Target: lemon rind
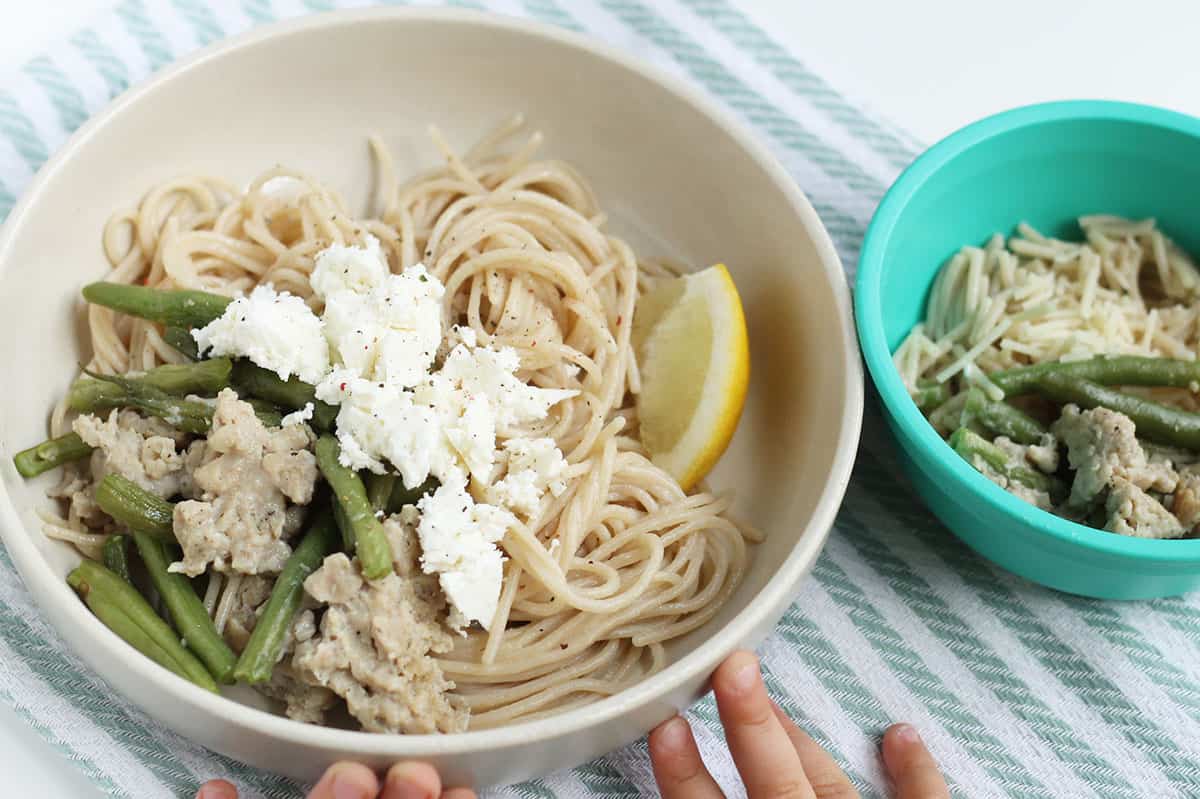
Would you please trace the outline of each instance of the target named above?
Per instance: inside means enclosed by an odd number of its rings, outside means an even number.
[[[710,472],[730,444],[737,427],[748,389],[749,379],[749,347],[743,308],[731,276],[723,263],[713,267],[721,278],[720,283],[690,279],[689,292],[698,287],[708,293],[707,304],[712,317],[714,351],[711,356],[700,401],[693,415],[693,421],[670,452],[654,454],[652,460],[674,476],[685,491],[690,490]],[[717,336],[714,331],[729,331],[725,336]],[[711,420],[716,420],[716,430],[713,429]],[[688,301],[686,293],[681,302]]]

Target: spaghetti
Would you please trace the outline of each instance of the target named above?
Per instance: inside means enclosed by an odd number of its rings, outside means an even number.
[[[499,607],[489,631],[472,629],[438,660],[456,695],[470,707],[472,730],[550,714],[617,692],[666,664],[664,644],[711,620],[738,585],[747,566],[747,542],[757,535],[726,516],[731,499],[703,490],[689,494],[650,460],[640,442],[633,397],[640,390],[638,364],[629,339],[638,295],[659,280],[679,274],[675,266],[638,260],[627,243],[609,233],[590,186],[568,163],[534,159],[542,137],[536,133],[509,147],[523,126],[518,116],[460,156],[432,131],[446,164],[400,184],[392,157],[379,139],[370,138],[377,182],[372,216],[353,216],[342,198],[303,173],[278,167],[256,178],[244,192],[209,177],[186,177],[154,187],[136,208],[113,215],[102,235],[112,281],[237,295],[265,283],[320,305],[308,281],[316,254],[333,244],[359,244],[370,234],[381,243],[394,273],[421,262],[446,287],[442,319],[474,330],[480,344],[513,348],[520,356],[519,378],[537,387],[575,390],[579,394],[556,405],[547,418],[521,429],[497,429],[499,438],[550,436],[566,457],[565,490],[541,505],[531,519],[516,520],[501,544],[507,558]],[[86,318],[93,351],[88,370],[117,375],[182,360],[155,324],[92,305]],[[92,530],[72,511],[64,518],[47,518],[46,534],[69,541],[94,559],[108,532]],[[204,605],[223,628],[240,575],[210,581]],[[57,496],[67,496],[89,477],[85,467],[69,466]],[[71,429],[64,404],[52,416],[54,436]]]

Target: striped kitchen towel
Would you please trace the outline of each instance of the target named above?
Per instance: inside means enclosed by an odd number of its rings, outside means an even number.
[[[896,466],[893,445],[873,403],[869,403],[858,467],[829,544],[796,602],[762,650],[768,684],[777,701],[840,761],[865,797],[887,795],[878,760],[878,736],[892,720],[909,720],[921,729],[958,795],[973,797],[1200,797],[1200,597],[1117,604],[1089,601],[1043,590],[995,569],[966,550],[914,500]],[[854,266],[865,227],[881,193],[918,149],[911,139],[852,104],[728,0],[489,0],[457,3],[540,20],[595,36],[689,81],[732,110],[768,144],[812,200],[849,268]],[[176,736],[107,692],[42,620],[6,555],[0,553],[0,696],[108,795],[127,797],[189,796],[205,778],[229,778],[249,797],[300,797],[304,787],[221,757]],[[7,213],[39,167],[70,133],[121,91],[195,48],[259,24],[343,5],[329,0],[127,0],[0,82],[0,217]],[[644,741],[577,769],[490,792],[519,797],[651,794],[653,784]],[[690,712],[705,756],[731,795],[741,795],[710,699]]]

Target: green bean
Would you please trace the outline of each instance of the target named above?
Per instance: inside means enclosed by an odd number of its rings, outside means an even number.
[[[382,475],[371,473],[367,475],[365,482],[367,493],[371,505],[376,512],[388,512],[391,498],[394,492],[396,484],[399,480],[397,476],[389,473]]]
[[[349,556],[354,557],[356,550],[354,532],[352,527],[342,507],[335,499],[331,499],[332,511],[336,526],[340,533],[342,541],[343,551]]]
[[[191,329],[187,327],[174,325],[168,325],[164,328],[162,336],[165,342],[181,354],[193,361],[200,360],[198,345],[191,333]]]
[[[110,308],[119,312],[168,325],[189,328],[203,326],[222,315],[231,298],[202,291],[188,290],[165,290],[108,282],[97,282],[85,286],[81,293],[88,302]]]
[[[332,431],[339,411],[338,406],[331,405],[320,400],[314,401],[314,410],[312,422],[316,429],[322,431]]]
[[[1045,362],[990,374],[990,379],[1008,395],[1018,395],[1037,391],[1039,382],[1046,377],[1052,376],[1088,381],[1103,385],[1127,385],[1186,388],[1200,383],[1200,361],[1136,356],[1100,356],[1087,360],[1068,362]]]
[[[1037,421],[1020,410],[1002,401],[990,401],[980,388],[971,388],[967,393],[967,398],[963,412],[963,427],[972,421],[977,423],[993,434],[1006,436],[1017,443],[1029,445],[1039,443],[1047,434],[1047,429]]]
[[[214,396],[220,391],[229,386],[233,367],[232,361],[227,358],[215,358],[186,364],[167,364],[156,367],[140,375],[124,375],[126,379],[143,381],[151,387],[162,391],[170,395],[182,397],[189,395]]]
[[[220,358],[196,364],[170,364],[158,367],[137,376],[117,378],[107,376],[100,379],[81,378],[73,384],[66,400],[71,409],[86,413],[123,407],[135,407],[168,420],[185,419],[187,428],[198,425],[200,417],[209,417],[203,429],[190,429],[186,432],[205,432],[211,423],[212,411],[198,402],[176,399],[168,395],[214,394],[229,385],[229,375],[234,365],[227,359]],[[20,474],[30,478],[62,464],[88,456],[92,449],[73,433],[68,433],[17,453],[12,459]]]
[[[69,585],[79,593],[92,612],[117,635],[145,655],[169,670],[209,691],[217,692],[216,683],[200,661],[181,644],[178,636],[133,586],[97,562],[85,560],[66,577]]]
[[[338,408],[315,398],[315,388],[294,376],[285,381],[275,373],[245,360],[239,360],[234,364],[233,379],[241,395],[258,397],[290,410],[301,410],[309,403],[313,403],[314,409],[312,420],[313,426],[319,430],[326,431],[331,429],[338,412]]]
[[[147,491],[128,479],[116,473],[109,473],[97,486],[95,492],[96,501],[100,508],[120,524],[135,532],[141,532],[165,541],[174,541],[173,526],[173,504]]]
[[[1131,395],[1085,380],[1074,379],[1066,376],[1051,374],[1041,378],[1037,384],[1037,390],[1048,398],[1061,404],[1073,403],[1087,409],[1102,407],[1125,415],[1134,422],[1138,435],[1160,443],[1200,452],[1200,415]]]
[[[164,364],[147,371],[140,376],[149,385],[171,395],[183,397],[190,395],[215,396],[222,390],[230,386],[230,379],[232,372],[232,361],[227,358],[213,358],[205,360],[180,364]],[[126,375],[129,379],[135,375]]]
[[[140,652],[156,662],[206,690],[217,692],[217,686],[201,662],[176,640],[175,647],[164,648],[156,636],[152,637],[141,625],[140,613],[136,619],[128,614],[123,607],[108,601],[107,595],[97,595],[89,607],[100,620],[120,637]]]
[[[944,435],[948,435],[960,426],[961,414],[967,399],[966,392],[961,392],[955,395],[931,412],[928,416],[930,422],[938,432]]]
[[[117,377],[79,378],[71,388],[68,402],[74,410],[93,410],[119,407],[127,395],[158,399],[164,394],[173,397],[185,397],[189,395],[213,396],[230,384],[233,363],[225,357],[187,364],[166,364],[140,374],[129,374]]]
[[[95,380],[77,380],[68,393],[68,404],[71,409],[85,414],[120,407],[134,408],[152,416],[161,418],[173,427],[185,432],[199,434],[207,433],[211,426],[214,407],[212,403],[199,400],[174,397],[161,390],[138,381],[138,379],[94,374]]]
[[[946,383],[939,383],[932,381],[920,381],[912,395],[913,401],[922,412],[930,412],[945,403],[951,396],[950,386]]]
[[[318,467],[333,490],[335,500],[343,510],[353,534],[354,546],[363,574],[369,579],[377,579],[393,572],[391,548],[378,518],[368,499],[362,479],[353,471],[339,462],[340,448],[336,439],[330,433],[318,437],[315,448]]]
[[[184,574],[169,571],[170,557],[165,543],[144,533],[134,532],[133,537],[140,556],[153,583],[162,598],[176,629],[188,647],[205,665],[218,682],[230,684],[237,657],[218,633],[203,603]]]
[[[250,637],[237,662],[233,675],[236,680],[252,684],[262,683],[270,680],[274,667],[282,657],[289,629],[303,598],[303,585],[308,576],[319,568],[325,557],[335,550],[338,542],[338,533],[330,510],[326,509],[316,514],[303,538],[293,551],[271,590],[270,596],[256,622]]]
[[[13,459],[17,471],[24,477],[33,477],[64,464],[87,457],[94,449],[88,445],[73,431],[57,438],[49,439],[16,454]]]
[[[129,537],[121,534],[112,534],[105,542],[102,548],[102,560],[105,567],[128,582],[132,582],[128,559],[128,553]]]
[[[159,417],[175,428],[187,433],[206,434],[211,428],[215,407],[213,400],[201,398],[179,398],[145,381],[143,376],[132,377],[91,374],[92,379],[81,378],[74,383],[68,393],[68,407],[82,413],[90,413],[120,407],[134,408],[149,415]],[[282,416],[276,407],[261,400],[249,400],[261,422],[268,427],[280,425]],[[223,358],[190,365],[176,366],[172,368],[190,368],[212,363],[219,364],[209,375],[213,374],[229,362]],[[206,384],[210,389],[217,384],[211,380]],[[192,372],[194,377],[204,372]],[[183,386],[180,381],[174,386]]]
[[[1018,483],[1034,490],[1046,492],[1051,498],[1056,499],[1065,493],[1065,485],[1055,477],[1020,464],[1013,464],[1007,452],[967,428],[963,427],[955,431],[950,438],[949,442],[952,448],[966,461],[977,468],[975,457],[982,459],[987,465],[1010,481]]]
[[[387,513],[398,513],[404,505],[415,505],[421,498],[437,489],[440,484],[436,478],[430,477],[413,489],[406,488],[401,478],[395,481],[393,490],[386,509]]]

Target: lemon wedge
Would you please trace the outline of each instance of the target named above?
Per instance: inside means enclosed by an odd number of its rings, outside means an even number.
[[[659,284],[638,299],[631,336],[641,373],[641,390],[636,399],[642,441],[653,461],[672,475],[686,491],[709,473],[732,439],[743,407],[749,380],[749,349],[743,309],[735,284],[723,263],[701,271]]]

